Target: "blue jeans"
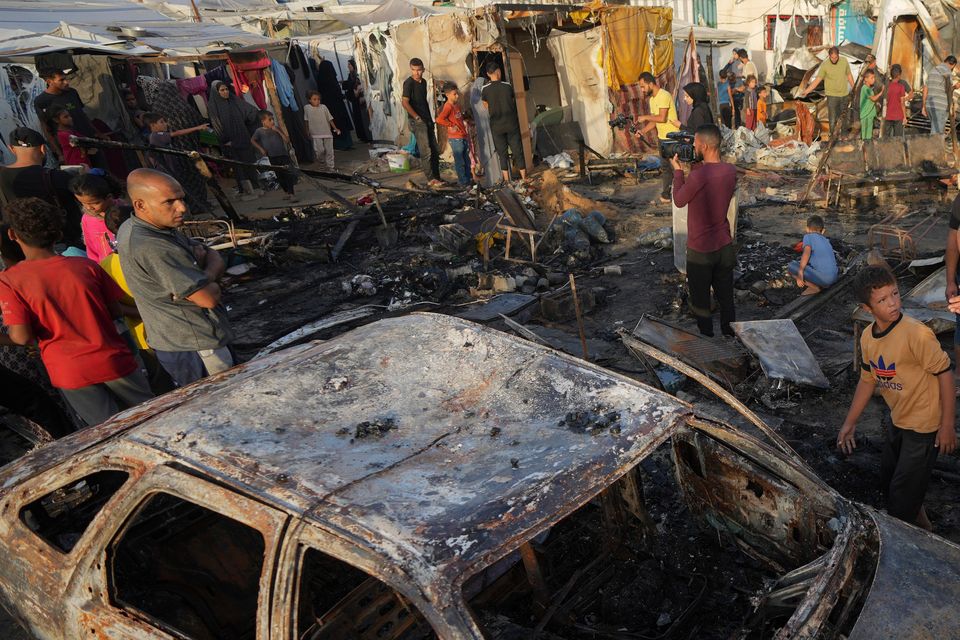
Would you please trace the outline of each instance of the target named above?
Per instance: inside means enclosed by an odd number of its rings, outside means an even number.
[[[831,286],[836,283],[838,276],[834,275],[831,279],[819,272],[808,264],[804,270],[804,281],[809,282],[821,288],[826,288]],[[796,276],[799,272],[799,261],[794,260],[788,264],[788,270],[791,275]]]
[[[458,181],[461,186],[466,186],[472,183],[471,164],[469,153],[469,144],[466,139],[450,138],[449,142],[453,156],[455,168],[458,177]]]
[[[927,104],[927,112],[930,122],[930,130],[931,134],[942,134],[945,132],[946,118],[946,112],[938,109],[931,104]]]

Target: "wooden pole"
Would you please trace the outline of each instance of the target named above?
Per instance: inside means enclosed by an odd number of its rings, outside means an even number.
[[[715,81],[715,77],[713,59],[714,43],[711,41],[707,57],[707,68],[708,78],[706,83],[711,96],[710,101],[715,123],[720,124],[722,120],[719,108],[718,84]]]
[[[585,332],[580,304],[576,288],[575,278],[572,272],[569,276],[569,281],[571,289],[571,293],[574,304],[575,312],[584,359],[590,361],[585,334]]]
[[[190,2],[195,22],[200,23],[202,22],[202,20],[197,6],[195,0],[190,0]]]

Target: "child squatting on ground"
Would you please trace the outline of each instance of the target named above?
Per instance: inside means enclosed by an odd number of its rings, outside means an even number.
[[[881,458],[881,487],[886,497],[888,514],[930,530],[931,524],[922,506],[933,467],[939,453],[950,454],[956,447],[956,437],[954,424],[955,404],[951,363],[932,330],[916,320],[902,314],[897,280],[887,268],[869,265],[858,274],[853,284],[855,296],[865,309],[872,313],[875,319],[861,335],[861,366],[860,379],[837,441],[838,447],[849,456],[856,447],[855,432],[857,421],[877,388],[890,409],[892,421],[887,433]]]
[[[296,180],[295,176],[288,170],[277,167],[287,167],[291,161],[288,149],[289,139],[285,133],[277,127],[273,114],[268,111],[259,111],[259,118],[262,126],[257,129],[251,139],[253,146],[264,156],[268,158],[276,173],[278,182],[287,195],[283,198],[292,201],[295,197],[294,187]]]
[[[838,268],[835,255],[830,242],[823,234],[824,230],[824,222],[821,216],[815,215],[809,218],[806,224],[806,232],[802,240],[802,254],[799,261],[791,261],[788,265],[788,271],[795,279],[798,287],[806,287],[800,295],[812,295],[835,284],[838,278]]]

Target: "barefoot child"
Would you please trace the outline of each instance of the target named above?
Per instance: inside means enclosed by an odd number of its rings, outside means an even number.
[[[896,279],[887,268],[868,265],[857,276],[853,288],[856,298],[875,319],[861,334],[861,364],[860,379],[837,440],[838,447],[849,456],[856,447],[855,430],[857,421],[877,388],[890,409],[892,422],[886,435],[881,460],[881,487],[886,497],[889,515],[930,530],[930,522],[923,507],[926,490],[938,454],[950,454],[957,444],[954,424],[955,404],[951,363],[932,330],[916,320],[902,314],[900,296]]]
[[[823,219],[817,215],[809,217],[806,226],[806,232],[802,241],[802,253],[800,261],[791,261],[788,265],[789,273],[794,276],[799,287],[807,287],[800,295],[811,295],[819,292],[823,289],[833,285],[838,280],[838,269],[835,256],[830,241],[823,235],[824,227]]]
[[[312,140],[316,161],[328,171],[334,171],[334,157],[333,135],[340,135],[340,131],[326,105],[321,104],[321,94],[315,90],[307,93],[308,104],[304,106],[304,118],[308,135]]]
[[[259,112],[261,127],[257,129],[251,139],[253,146],[264,156],[268,158],[276,173],[278,181],[286,193],[285,200],[293,200],[295,196],[294,186],[295,178],[289,170],[277,168],[288,166],[291,161],[288,150],[289,139],[285,133],[277,127],[273,114],[265,110]]]

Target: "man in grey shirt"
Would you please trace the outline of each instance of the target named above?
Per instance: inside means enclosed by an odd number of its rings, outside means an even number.
[[[137,169],[129,175],[127,185],[134,216],[121,225],[117,234],[117,248],[123,273],[143,319],[148,344],[155,350],[158,360],[179,387],[229,368],[235,363],[229,345],[234,337],[224,308],[221,303],[221,290],[217,282],[226,267],[217,252],[177,231],[187,210],[183,188],[174,178],[152,169]]]

